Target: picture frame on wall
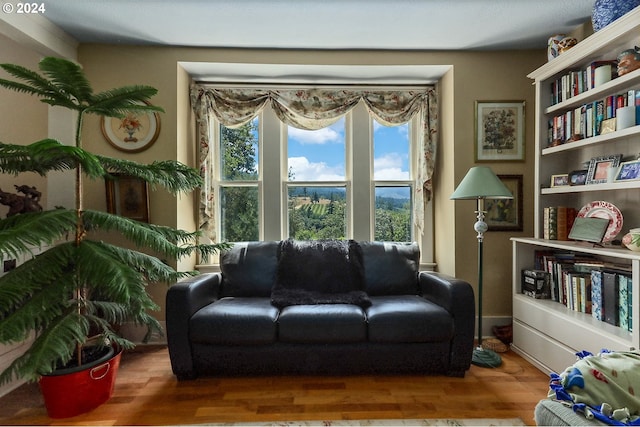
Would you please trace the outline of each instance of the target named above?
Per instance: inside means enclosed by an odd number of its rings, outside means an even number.
[[[489,162],[512,161],[520,162],[525,160],[525,101],[475,101],[475,162]]]
[[[608,170],[611,168],[616,168],[619,166],[622,156],[621,154],[614,155],[595,157],[590,160],[586,181],[587,185],[591,184],[606,183],[608,180]]]
[[[486,199],[485,204],[486,214],[485,221],[488,226],[490,231],[523,231],[523,175],[503,175],[497,174],[498,177],[511,192],[513,195],[513,199]]]
[[[105,179],[107,212],[143,222],[149,222],[149,212],[148,185],[146,181],[129,175],[112,173],[111,175],[114,179]]]
[[[156,112],[130,112],[124,118],[108,117],[101,117],[101,125],[102,133],[107,141],[118,150],[133,153],[140,152],[149,148],[152,144],[156,142],[160,132],[160,115]]]

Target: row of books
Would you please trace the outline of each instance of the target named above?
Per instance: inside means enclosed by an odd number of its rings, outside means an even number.
[[[602,99],[588,103],[553,117],[549,119],[548,124],[547,146],[556,146],[569,142],[592,137],[599,135],[606,131],[606,127],[603,126],[603,122],[616,117],[616,110],[628,106],[636,106],[636,124],[640,124],[640,90],[632,89],[622,93],[608,96]]]
[[[543,238],[550,240],[560,240],[564,241],[569,240],[568,236],[570,232],[577,215],[577,209],[563,206],[552,206],[543,208]]]
[[[591,63],[583,69],[570,71],[551,82],[551,106],[567,100],[588,90],[595,88],[600,83],[608,81],[617,77],[617,61],[613,60],[606,60],[602,61],[595,61]],[[596,71],[599,67],[600,69],[596,76]]]
[[[591,314],[595,319],[609,323],[629,331],[632,331],[632,286],[631,271],[627,266],[609,263],[586,255],[579,255],[569,252],[547,251],[537,251],[535,255],[535,270],[540,273],[544,273],[548,284],[548,298],[564,305],[569,309],[587,314]],[[545,298],[542,293],[535,295],[524,291],[529,289],[525,283],[525,275],[523,271],[523,292],[538,298]]]

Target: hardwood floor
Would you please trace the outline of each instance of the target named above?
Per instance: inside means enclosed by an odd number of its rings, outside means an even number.
[[[227,378],[203,378],[179,383],[172,374],[167,349],[163,346],[139,346],[136,350],[123,354],[114,394],[107,403],[89,413],[68,419],[56,420],[48,418],[37,384],[26,384],[0,399],[0,425],[163,425],[241,422],[359,419],[470,418],[520,418],[528,425],[533,425],[534,405],[547,394],[548,376],[511,351],[502,354],[503,366],[494,369],[472,366],[463,379],[440,376],[358,376],[336,377],[307,376]]]

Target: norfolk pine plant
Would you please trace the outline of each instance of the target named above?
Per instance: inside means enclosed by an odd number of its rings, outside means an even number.
[[[161,186],[173,194],[192,191],[203,183],[198,171],[176,161],[157,161],[145,164],[93,154],[82,148],[83,118],[88,114],[121,118],[130,113],[163,110],[146,102],[158,91],[150,86],[124,86],[95,94],[81,67],[74,62],[48,56],[39,63],[39,72],[11,64],[0,65],[14,80],[0,79],[0,87],[38,97],[44,103],[73,110],[77,114],[74,144],[65,144],[53,139],[45,139],[26,146],[0,143],[0,173],[16,175],[25,172],[35,172],[43,176],[52,171],[73,171],[75,175],[75,209],[57,208],[15,215],[0,220],[0,253],[4,259],[27,255],[27,261],[0,277],[0,344],[22,342],[32,335],[35,339],[25,353],[0,374],[0,385],[18,377],[33,381],[63,365],[82,364],[82,348],[93,342],[122,349],[132,348],[134,343],[118,335],[116,326],[126,321],[147,326],[150,331],[160,331],[160,323],[147,312],[159,309],[147,292],[147,284],[155,282],[172,283],[195,272],[179,272],[158,258],[177,260],[195,254],[208,256],[227,246],[223,243],[208,245],[198,244],[199,233],[140,222],[105,212],[85,209],[83,203],[83,180],[114,179],[113,172],[141,178],[152,187]],[[98,231],[121,234],[136,250],[93,239],[92,234]],[[50,247],[39,255],[32,255],[30,247]]]

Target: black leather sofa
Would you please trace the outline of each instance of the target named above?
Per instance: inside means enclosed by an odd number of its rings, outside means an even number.
[[[285,241],[240,242],[221,254],[220,273],[207,273],[182,280],[169,288],[166,301],[166,323],[169,352],[173,371],[179,380],[192,379],[202,375],[240,375],[398,373],[438,374],[462,377],[470,367],[474,336],[475,308],[473,290],[467,282],[435,272],[419,272],[419,247],[414,243],[335,241]]]

